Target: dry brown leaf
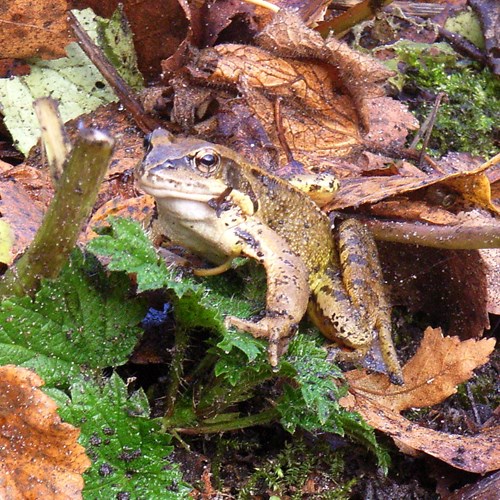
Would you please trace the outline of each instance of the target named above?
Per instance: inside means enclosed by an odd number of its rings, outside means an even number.
[[[399,412],[414,407],[424,407],[437,404],[456,392],[456,386],[470,378],[474,369],[486,363],[495,345],[495,339],[469,340],[461,342],[455,337],[443,337],[440,329],[428,328],[416,354],[403,368],[405,384],[402,388],[391,384],[385,376],[378,374],[367,375],[366,372],[356,370],[346,374],[350,387],[350,395],[341,400],[341,404],[348,409],[358,411],[369,424],[393,437],[405,453],[412,453],[416,450],[422,451],[446,462],[455,467],[473,472],[483,473],[500,468],[500,434],[491,430],[476,436],[462,436],[444,433],[422,427],[405,419]]]
[[[246,102],[253,113],[261,122],[272,142],[280,149],[275,113],[276,98],[281,100],[281,124],[285,140],[294,153],[294,158],[298,161],[309,164],[308,154],[344,156],[361,143],[356,110],[350,98],[337,91],[341,82],[335,78],[335,71],[325,65],[278,57],[260,48],[235,44],[227,44],[203,51],[190,67],[191,73],[199,79],[203,78],[209,85],[232,85],[244,93]]]
[[[0,182],[0,216],[2,220],[8,223],[11,228],[14,239],[13,246],[11,250],[11,260],[5,264],[11,264],[14,259],[32,240],[41,222],[43,213],[43,205],[33,199],[23,186],[15,182],[9,181]]]
[[[359,412],[368,423],[377,429],[393,437],[399,448],[405,453],[414,456],[418,450],[441,460],[459,469],[481,474],[500,468],[500,429],[497,428],[490,432],[473,436],[465,436],[445,433],[426,428],[411,422],[399,414],[388,410],[381,406],[372,399],[361,395],[355,395],[355,405],[348,408]]]
[[[461,156],[457,153],[444,158],[439,164],[447,173],[435,173],[427,175],[418,174],[410,175],[375,176],[371,177],[346,179],[342,181],[340,188],[332,202],[326,207],[326,211],[343,209],[362,204],[374,203],[399,194],[410,193],[432,186],[438,185],[457,193],[466,202],[471,203],[476,207],[484,208],[496,214],[500,213],[498,209],[492,202],[490,184],[487,173],[493,167],[487,162],[480,165],[475,161],[469,160],[469,155]],[[403,218],[407,218],[405,213]]]
[[[9,499],[20,498],[26,499],[45,498],[80,498],[84,483],[81,475],[91,464],[82,446],[76,442],[81,431],[68,424],[62,422],[57,413],[57,406],[55,402],[38,389],[44,383],[36,374],[24,368],[7,365],[0,368],[0,497]]]
[[[65,46],[73,40],[69,27],[66,13],[67,9],[67,0],[12,0],[7,2],[3,2],[0,8],[0,58],[22,58],[37,57],[45,59],[64,57],[66,54],[64,50]]]
[[[226,136],[228,143],[234,139],[228,132],[224,119],[238,96],[237,106],[246,105],[264,131],[265,139],[261,142],[263,149],[273,147],[278,153],[278,166],[285,169],[292,160],[306,169],[331,170],[341,177],[347,174],[347,170],[338,171],[336,160],[363,149],[366,142],[376,142],[378,148],[400,146],[410,128],[416,128],[417,122],[404,106],[384,96],[382,84],[391,73],[373,59],[353,51],[345,44],[333,39],[325,42],[318,33],[306,27],[297,14],[284,10],[279,12],[255,39],[261,47],[238,44],[221,44],[211,49],[202,50],[187,66],[197,85],[210,88],[219,105],[217,115],[220,125],[216,141]],[[360,122],[369,130],[371,135],[365,137]],[[255,145],[254,137],[249,136],[246,141]],[[240,131],[239,144],[243,139]]]
[[[377,403],[390,410],[399,412],[410,408],[431,406],[439,403],[456,392],[456,386],[470,379],[474,369],[486,363],[495,345],[495,339],[489,339],[460,341],[457,337],[444,337],[439,329],[427,328],[420,346],[416,353],[403,368],[405,383],[403,388],[390,384],[386,376],[379,374],[368,375],[358,370],[347,373],[346,377],[356,392],[376,393]]]
[[[108,218],[111,216],[116,217],[120,217],[134,219],[142,222],[153,215],[154,198],[148,195],[143,195],[138,197],[125,199],[119,196],[108,201],[100,206],[94,213],[87,226],[86,231],[79,237],[79,243],[86,243],[97,236],[96,229],[109,226]]]
[[[340,76],[340,81],[355,101],[363,123],[367,129],[370,123],[370,112],[366,107],[367,99],[383,96],[385,93],[380,85],[392,75],[392,72],[372,58],[352,50],[344,43],[335,38],[331,38],[325,41],[318,33],[308,28],[294,12],[283,10],[275,15],[273,20],[259,35],[257,39],[259,45],[267,50],[284,57],[299,59],[309,59],[323,61],[334,67]]]

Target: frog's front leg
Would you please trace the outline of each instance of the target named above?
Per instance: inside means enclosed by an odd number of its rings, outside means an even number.
[[[255,322],[230,316],[225,319],[227,324],[250,333],[255,337],[268,337],[269,345],[268,349],[270,365],[277,366],[280,355],[285,352],[289,338],[295,333],[299,322],[306,312],[309,296],[308,271],[302,260],[291,251],[286,241],[268,227],[258,221],[248,220],[233,229],[232,234],[241,248],[242,253],[260,262],[265,268],[267,279],[266,310],[263,318]]]

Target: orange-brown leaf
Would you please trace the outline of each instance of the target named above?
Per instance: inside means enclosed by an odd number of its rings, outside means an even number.
[[[377,401],[359,393],[354,396],[355,402],[354,409],[359,412],[368,423],[377,429],[393,437],[402,451],[413,456],[419,452],[423,452],[441,460],[459,469],[482,474],[500,468],[500,429],[496,427],[474,436],[465,436],[441,432],[421,426],[411,422],[399,414],[380,405]]]
[[[39,57],[44,59],[62,57],[66,55],[64,49],[66,45],[72,41],[66,14],[67,6],[67,0],[44,0],[40,1],[26,0],[13,0],[4,3],[7,7],[0,9],[0,58],[20,58]]]
[[[474,340],[470,339],[462,342],[456,337],[444,337],[439,329],[428,328],[416,354],[403,368],[405,384],[402,388],[391,384],[385,376],[378,374],[367,375],[366,372],[355,371],[347,373],[346,377],[350,384],[350,395],[341,400],[341,404],[351,410],[358,411],[369,424],[393,437],[403,451],[412,454],[417,450],[431,455],[459,468],[473,472],[483,473],[500,467],[500,434],[488,431],[474,436],[462,436],[435,431],[413,423],[401,416],[398,412],[413,407],[423,407],[437,404],[456,392],[456,386],[470,378],[474,369],[486,363],[495,345],[495,339]]]
[[[80,498],[83,485],[82,473],[91,465],[83,447],[76,442],[81,431],[68,424],[62,422],[57,413],[57,404],[38,389],[44,383],[36,374],[24,368],[7,365],[0,368],[0,497],[29,499],[42,498]]]
[[[377,394],[376,398],[378,403],[389,410],[399,412],[410,408],[431,406],[439,403],[456,392],[456,386],[470,379],[474,369],[486,363],[495,345],[494,338],[478,340],[470,339],[462,342],[456,337],[444,337],[439,329],[429,328],[425,331],[423,340],[416,353],[403,368],[403,372],[405,383],[404,387],[398,387],[390,383],[385,376],[379,374],[365,375],[358,371],[350,372],[346,375],[354,391],[370,394]]]

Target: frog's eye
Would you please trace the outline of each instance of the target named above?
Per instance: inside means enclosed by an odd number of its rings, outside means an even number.
[[[198,151],[194,157],[194,163],[197,169],[201,172],[205,174],[210,174],[214,172],[220,164],[220,157],[218,153],[213,150],[204,149],[199,151]]]

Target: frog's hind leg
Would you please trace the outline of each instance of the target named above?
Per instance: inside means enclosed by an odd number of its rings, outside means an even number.
[[[403,384],[403,375],[392,340],[391,307],[388,300],[377,250],[373,237],[367,228],[355,219],[348,219],[341,223],[338,230],[338,244],[343,283],[354,306],[366,317],[367,327],[377,331],[381,352],[392,382],[400,385]]]

